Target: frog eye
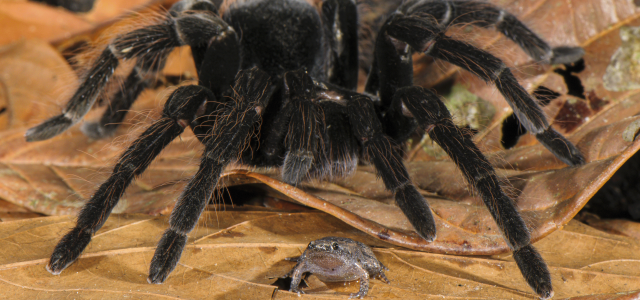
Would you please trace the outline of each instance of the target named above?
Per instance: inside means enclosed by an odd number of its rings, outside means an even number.
[[[339,249],[339,247],[338,243],[334,242],[333,244],[332,242],[332,246],[333,250],[335,250]]]

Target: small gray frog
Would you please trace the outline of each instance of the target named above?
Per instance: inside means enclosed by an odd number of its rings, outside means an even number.
[[[300,257],[288,259],[297,262],[296,266],[287,274],[292,278],[290,292],[303,293],[299,288],[303,274],[308,273],[316,275],[320,280],[328,282],[351,281],[359,279],[361,280],[360,288],[358,293],[352,294],[350,298],[362,298],[368,293],[369,285],[369,278],[373,278],[378,277],[388,284],[390,283],[383,271],[389,269],[379,262],[370,248],[364,244],[347,238],[337,237],[327,237],[310,242],[303,254]]]

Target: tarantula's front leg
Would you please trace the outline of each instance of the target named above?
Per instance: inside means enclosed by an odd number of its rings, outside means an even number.
[[[363,95],[355,94],[351,98],[347,106],[349,118],[353,133],[362,143],[366,157],[373,163],[386,188],[394,193],[397,204],[410,221],[417,233],[427,241],[433,241],[436,237],[436,230],[434,218],[427,202],[412,184],[408,173],[403,163],[403,158],[391,139],[384,134],[381,124],[376,114],[371,99]]]
[[[398,90],[393,100],[402,103],[406,106],[407,114],[416,118],[418,122],[428,133],[431,139],[435,141],[453,160],[477,193],[480,195],[491,214],[503,233],[508,244],[513,251],[513,256],[525,279],[538,295],[545,299],[553,296],[550,274],[545,263],[530,242],[529,232],[523,220],[519,214],[511,198],[507,196],[499,185],[499,181],[492,166],[469,137],[461,132],[451,119],[451,115],[437,95],[430,91],[420,87],[406,87]]]
[[[210,134],[206,139],[205,150],[202,156],[199,169],[189,182],[175,206],[170,217],[170,228],[166,230],[156,249],[150,268],[148,282],[158,284],[164,282],[169,274],[175,267],[187,242],[187,234],[194,229],[201,214],[215,190],[222,170],[230,163],[240,158],[241,152],[261,120],[261,115],[269,101],[272,91],[269,78],[267,74],[254,68],[246,71],[239,72],[236,78],[236,83],[233,89],[236,95],[232,95],[233,101],[226,102],[217,112],[216,122],[211,129]]]
[[[405,15],[396,14],[389,19],[381,31],[384,40],[378,42],[389,43],[386,39],[392,39],[396,41],[394,45],[401,46],[407,44],[413,48],[433,57],[447,61],[471,72],[487,82],[493,82],[505,98],[524,127],[531,133],[535,135],[539,142],[565,163],[571,166],[584,164],[584,158],[576,147],[564,137],[551,128],[541,108],[533,98],[518,82],[509,69],[501,60],[485,51],[479,49],[468,44],[452,39],[442,33],[438,27],[431,21],[418,15]],[[380,65],[381,58],[377,57]]]
[[[174,91],[166,103],[163,112],[163,117],[152,125],[125,151],[116,164],[110,177],[102,184],[89,201],[82,209],[78,217],[76,226],[62,238],[55,248],[46,269],[53,274],[58,274],[74,261],[79,256],[90,241],[93,234],[100,229],[132,180],[143,172],[160,152],[174,139],[181,134],[184,130],[193,120],[199,107],[204,105],[205,101],[215,99],[209,90],[196,85],[182,87]]]
[[[216,9],[209,1],[183,0],[174,6],[163,23],[145,27],[117,37],[114,41],[105,48],[85,77],[79,88],[67,103],[61,114],[45,121],[39,125],[28,130],[25,135],[27,141],[37,141],[51,138],[63,132],[83,118],[90,109],[112,76],[119,64],[119,60],[136,59],[137,63],[124,86],[133,90],[125,91],[122,97],[118,96],[122,103],[116,103],[114,108],[121,110],[130,105],[144,87],[143,78],[149,72],[162,66],[168,51],[177,46],[188,45],[201,49],[200,45],[207,45],[213,37],[235,35],[234,30],[214,14],[209,13],[209,9]],[[86,130],[92,136],[100,137],[111,129],[102,130],[91,125]],[[112,110],[106,118],[106,123],[101,121],[100,126],[118,121],[122,117],[119,113],[111,116]]]

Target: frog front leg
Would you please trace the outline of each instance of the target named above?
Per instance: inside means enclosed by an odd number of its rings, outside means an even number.
[[[308,271],[307,265],[303,260],[299,259],[298,258],[298,263],[294,268],[289,274],[289,275],[292,279],[290,287],[290,292],[292,292],[300,294],[304,294],[304,293],[301,289],[300,291],[299,285],[302,279],[302,275],[306,272]]]
[[[361,299],[365,296],[367,295],[369,288],[369,279],[370,277],[368,271],[356,264],[355,268],[357,268],[357,272],[359,273],[360,284],[360,288],[358,292],[358,293],[352,294],[351,293],[350,298],[356,298]]]

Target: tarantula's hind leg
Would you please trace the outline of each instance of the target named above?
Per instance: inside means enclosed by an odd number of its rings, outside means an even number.
[[[559,135],[551,129],[543,111],[536,101],[519,83],[511,71],[501,60],[489,53],[473,46],[451,38],[443,34],[438,27],[430,20],[419,15],[404,16],[397,14],[388,20],[383,29],[392,37],[408,44],[413,48],[435,58],[449,62],[471,72],[488,83],[493,83],[508,102],[518,119],[528,132],[532,133],[546,146],[557,146],[557,142],[550,141],[547,137]],[[567,155],[559,158],[572,166],[583,164],[585,160],[576,148],[565,138],[562,143],[567,144],[566,149],[559,149],[552,151],[556,155]]]
[[[585,52],[583,48],[579,47],[574,47],[563,46],[557,47],[552,49],[552,54],[549,60],[549,64],[570,64],[578,61],[584,56]]]
[[[412,184],[408,173],[404,165],[402,156],[390,138],[383,133],[382,126],[377,116],[371,99],[363,95],[355,94],[349,101],[347,109],[353,134],[359,139],[364,149],[365,156],[372,162],[387,189],[393,192],[396,202],[402,211],[407,217],[418,234],[427,241],[433,241],[436,237],[436,228],[434,218],[427,202]]]
[[[126,110],[144,87],[142,80],[139,76],[146,76],[147,72],[162,66],[169,50],[182,45],[188,45],[197,46],[208,43],[213,37],[235,31],[218,17],[208,11],[181,11],[172,9],[162,23],[141,28],[119,36],[102,51],[101,55],[97,58],[78,89],[63,109],[61,114],[49,119],[27,131],[25,135],[27,141],[36,141],[49,139],[63,132],[78,122],[86,115],[102,92],[118,66],[120,60],[136,59],[136,65],[125,86],[133,91],[124,91],[122,96],[121,103],[114,103],[117,110],[122,111]],[[178,9],[192,9],[179,5],[188,2],[193,5],[193,9],[207,9],[214,6],[207,1],[184,1],[174,5]],[[109,129],[103,130],[90,125],[85,131],[96,138],[108,134]],[[105,123],[101,121],[100,126],[104,126],[118,121],[123,115],[117,113],[112,117],[110,111]]]
[[[113,49],[117,51],[116,47],[107,47],[102,53],[96,61],[96,65],[91,68],[85,80],[80,86],[76,92],[68,102],[60,115],[55,116],[32,128],[26,131],[25,137],[28,142],[44,140],[51,138],[65,131],[70,127],[82,119],[92,106],[104,87],[111,77],[119,63]]]
[[[150,82],[146,77],[149,72],[148,68],[144,68],[136,66],[126,79],[122,87],[109,102],[106,110],[100,120],[96,122],[88,122],[83,124],[81,128],[82,132],[87,136],[94,139],[98,139],[110,136],[113,134],[125,117],[129,109],[144,89],[148,87]],[[158,54],[158,61],[163,65],[167,54]]]
[[[560,47],[552,48],[541,38],[508,11],[484,1],[450,1],[412,0],[404,3],[398,10],[406,14],[432,16],[437,21],[439,28],[444,29],[455,24],[470,24],[482,27],[492,27],[516,43],[531,57],[539,62],[554,64],[565,64],[577,61],[584,55],[584,50],[580,47]]]
[[[82,132],[88,137],[96,139],[107,137],[112,135],[124,119],[128,111],[142,92],[152,84],[155,76],[159,72],[165,67],[166,60],[172,49],[171,47],[150,55],[148,54],[137,57],[136,62],[132,70],[125,80],[119,91],[110,99],[106,110],[99,121],[95,122],[86,122],[81,128]],[[218,13],[216,8],[211,2],[204,0],[200,1],[184,0],[173,5],[168,13],[167,18],[177,15],[181,12],[187,10],[195,10],[208,11]],[[192,45],[192,51],[198,51],[197,46]],[[196,64],[200,64],[201,60],[196,59]]]
[[[154,123],[133,142],[120,158],[115,166],[111,175],[98,189],[82,209],[78,217],[76,226],[62,238],[55,248],[46,269],[53,274],[58,274],[74,261],[79,256],[90,241],[93,234],[102,227],[104,223],[132,180],[143,172],[160,152],[174,139],[179,136],[194,118],[197,110],[207,99],[212,100],[214,96],[205,88],[198,86],[186,86],[175,90],[165,104],[162,118]]]
[[[540,297],[546,299],[552,297],[553,293],[550,274],[545,263],[530,242],[529,232],[514,203],[503,191],[499,184],[499,181],[492,166],[469,137],[463,134],[457,126],[452,122],[451,115],[437,95],[430,91],[420,87],[406,87],[398,90],[394,97],[394,102],[402,102],[405,106],[408,114],[416,118],[421,127],[426,129],[431,139],[435,141],[451,158],[462,172],[466,179],[483,200],[489,211],[503,233],[507,243],[513,251],[514,257],[526,281]]]
[[[166,230],[156,249],[149,271],[148,282],[158,284],[164,282],[179,260],[187,240],[187,234],[194,229],[201,214],[216,189],[221,172],[230,163],[239,159],[242,151],[255,131],[255,126],[261,122],[261,115],[267,105],[273,90],[270,86],[270,80],[267,74],[255,68],[249,70],[239,72],[233,90],[236,94],[232,96],[233,101],[229,101],[216,111],[217,117],[209,136],[205,140],[205,150],[202,156],[199,169],[191,179],[178,200],[170,216],[170,228]]]

